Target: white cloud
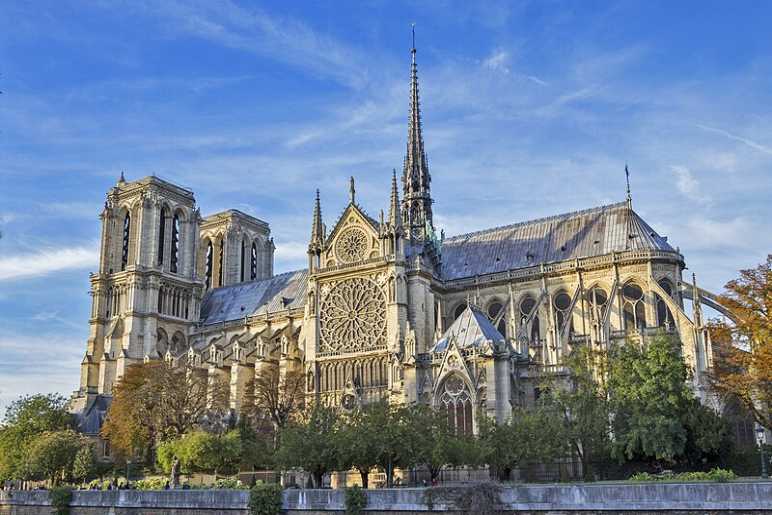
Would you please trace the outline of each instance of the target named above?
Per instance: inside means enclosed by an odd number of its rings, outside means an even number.
[[[676,186],[680,193],[690,199],[700,203],[708,201],[708,197],[702,193],[699,182],[687,167],[678,165],[671,165],[670,167],[676,176]]]
[[[0,257],[0,281],[43,276],[60,271],[73,269],[96,268],[99,256],[97,247],[76,246],[78,247],[52,248],[44,249],[34,253],[15,255]]]
[[[707,126],[698,124],[697,127],[703,130],[721,135],[731,140],[745,144],[749,147],[761,152],[772,155],[772,147],[764,145],[755,141],[736,135],[722,129]]]
[[[490,56],[483,60],[482,66],[491,70],[500,72],[506,74],[510,74],[510,69],[508,66],[509,58],[509,54],[506,50],[500,49],[496,49]]]

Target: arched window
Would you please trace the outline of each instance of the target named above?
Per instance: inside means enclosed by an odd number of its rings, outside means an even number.
[[[673,316],[664,299],[657,295],[656,294],[657,322],[658,327],[664,327],[668,329],[675,327]],[[666,292],[668,296],[672,297],[673,293],[673,288],[670,282],[666,279],[661,279],[658,283],[661,288]]]
[[[159,229],[158,252],[158,257],[157,262],[158,266],[163,265],[164,258],[165,236],[165,231],[166,221],[168,217],[166,207],[162,207],[160,214],[159,221]]]
[[[223,267],[224,245],[224,239],[221,239],[219,243],[218,260],[218,286],[223,286]]]
[[[556,322],[558,329],[562,332],[568,323],[569,333],[573,332],[573,318],[571,315],[571,297],[565,292],[560,292],[553,298],[553,305],[555,309]]]
[[[250,271],[250,279],[254,281],[257,277],[257,247],[256,242],[253,242],[251,248]]]
[[[125,270],[128,263],[129,253],[130,229],[131,221],[129,212],[127,212],[124,219],[123,232],[121,266],[121,270]]]
[[[246,242],[242,239],[241,243],[240,262],[240,280],[242,283],[245,279],[246,257]]]
[[[503,307],[502,303],[496,300],[495,300],[489,304],[487,308],[487,313],[488,317],[491,321],[495,323],[498,318],[498,322],[496,326],[498,331],[502,334],[502,336],[506,337],[506,322],[504,313],[502,313]]]
[[[628,283],[623,288],[622,294],[624,306],[623,309],[624,313],[625,329],[628,333],[636,330],[641,330],[646,327],[644,296],[642,288],[634,283]]]
[[[207,290],[212,286],[213,258],[213,246],[210,240],[207,245],[206,255],[205,276],[205,284]]]
[[[532,312],[536,305],[536,301],[530,296],[522,300],[520,304],[520,308],[521,324],[527,320],[528,315]],[[530,341],[537,344],[540,340],[540,321],[537,313],[531,318],[531,324]]]
[[[466,302],[462,302],[462,303],[458,305],[454,311],[454,320],[460,317],[462,313],[463,313],[467,306]]]
[[[438,408],[444,411],[447,419],[449,429],[455,434],[462,435],[469,435],[473,434],[473,405],[470,393],[465,381],[458,374],[454,374],[447,377],[440,389],[441,393],[438,402]]]
[[[605,308],[608,301],[608,294],[600,287],[596,286],[589,291],[585,293],[585,297],[590,309],[590,315],[592,320],[597,322],[602,320],[605,312]]]
[[[176,213],[173,218],[172,231],[171,261],[170,268],[171,273],[177,273],[178,270],[179,254],[180,221],[179,214],[180,213]]]

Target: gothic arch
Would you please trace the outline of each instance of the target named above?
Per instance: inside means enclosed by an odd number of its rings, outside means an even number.
[[[633,279],[626,282],[622,288],[623,317],[624,323],[624,330],[628,332],[639,331],[647,326],[645,310],[645,290],[638,281]]]
[[[455,372],[449,372],[438,382],[434,397],[435,408],[446,416],[449,429],[456,434],[470,435],[474,433],[474,422],[475,396],[473,387],[462,374]]]

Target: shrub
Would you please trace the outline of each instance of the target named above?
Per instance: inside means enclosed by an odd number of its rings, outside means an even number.
[[[70,511],[69,506],[73,496],[71,487],[58,487],[50,490],[49,495],[52,507],[56,515],[69,515]]]
[[[168,482],[167,478],[161,477],[154,477],[135,481],[133,484],[137,490],[164,490]]]
[[[255,485],[250,491],[250,513],[253,515],[280,515],[282,507],[282,489],[280,485],[276,484],[269,484],[265,485]]]
[[[714,468],[707,472],[702,471],[686,472],[675,474],[671,472],[666,474],[654,475],[647,472],[641,472],[631,475],[629,481],[711,481],[724,482],[736,479],[736,474],[732,471],[719,468]]]
[[[235,478],[222,478],[217,480],[213,486],[213,488],[218,489],[246,489],[245,485],[239,480]]]
[[[367,504],[367,497],[365,491],[358,486],[345,489],[345,499],[346,515],[361,515],[363,512]]]
[[[647,472],[639,472],[630,476],[629,481],[653,481],[657,480],[657,477]]]

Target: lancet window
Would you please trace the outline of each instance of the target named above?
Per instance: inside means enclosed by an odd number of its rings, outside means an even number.
[[[159,266],[163,264],[164,259],[166,223],[168,216],[166,207],[162,207],[159,218],[159,227],[158,252],[157,263]]]
[[[623,308],[625,327],[626,332],[639,331],[646,327],[644,295],[642,288],[634,283],[627,283],[623,288],[622,294],[623,300]]]
[[[458,374],[453,374],[447,377],[440,388],[440,394],[437,403],[440,410],[444,411],[446,416],[449,429],[455,434],[462,435],[469,435],[473,434],[473,404],[471,394],[465,381]]]
[[[170,271],[173,273],[177,273],[178,269],[179,257],[180,224],[179,212],[173,216],[172,230],[171,253]]]
[[[121,270],[125,270],[128,263],[129,253],[130,234],[131,218],[129,213],[127,212],[124,218],[123,231],[122,247],[121,260]]]

